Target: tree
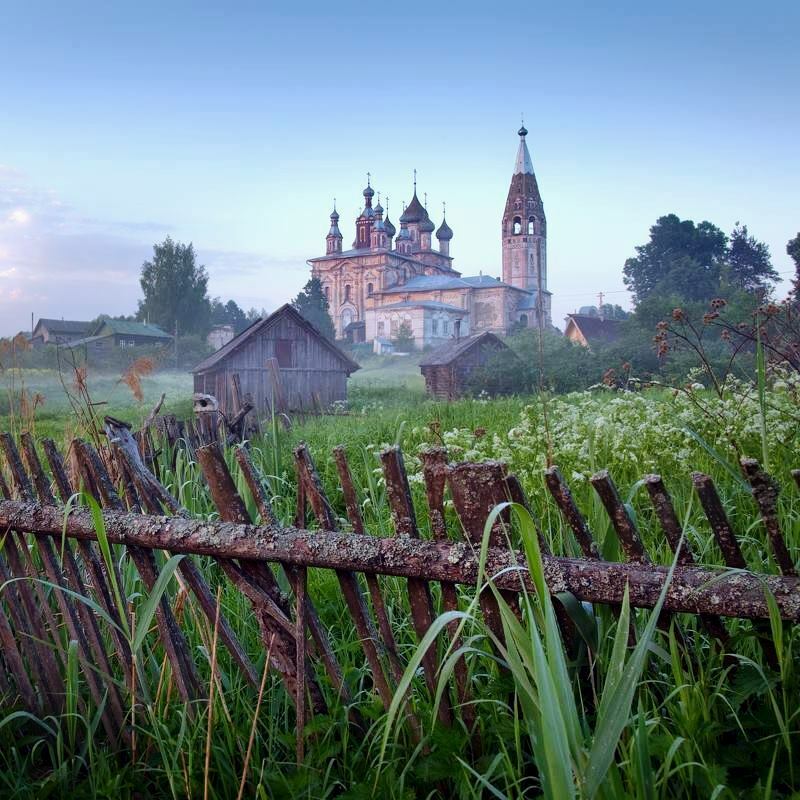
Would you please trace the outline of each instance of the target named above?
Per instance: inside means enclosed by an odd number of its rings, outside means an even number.
[[[175,242],[168,236],[163,243],[154,245],[153,260],[143,262],[140,283],[145,298],[139,301],[137,316],[139,320],[152,322],[172,334],[177,322],[178,334],[205,334],[209,328],[211,307],[207,293],[208,274],[204,266],[197,265],[193,246]]]
[[[308,321],[312,323],[325,337],[332,341],[335,339],[335,332],[334,325],[329,312],[328,302],[318,278],[312,277],[292,302],[293,307]]]
[[[792,258],[795,266],[795,275],[792,282],[792,288],[789,297],[795,302],[800,301],[800,231],[796,236],[787,243],[786,250],[787,254]]]
[[[747,226],[737,222],[729,240],[724,273],[727,282],[732,286],[751,293],[766,294],[770,288],[769,284],[778,280],[778,274],[772,266],[769,247],[748,234]]]
[[[231,325],[237,335],[249,325],[247,316],[234,300],[230,300],[224,304],[216,297],[211,303],[211,323],[215,325]]]
[[[603,304],[598,310],[597,316],[601,316],[605,319],[614,320],[624,320],[629,317],[629,313],[624,310],[619,304]]]
[[[399,325],[396,333],[393,339],[393,344],[396,351],[405,353],[410,352],[414,349],[414,336],[410,321],[405,320]]]
[[[692,220],[681,220],[675,213],[659,218],[650,230],[650,242],[635,248],[637,255],[626,260],[623,270],[625,284],[634,295],[637,304],[654,294],[673,293],[690,300],[708,300],[718,293],[721,265],[726,254],[727,236],[718,228],[706,220],[696,225]]]

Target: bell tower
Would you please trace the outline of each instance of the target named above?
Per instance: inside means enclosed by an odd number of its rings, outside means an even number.
[[[544,324],[550,323],[549,296],[547,292],[546,223],[543,205],[526,140],[528,132],[524,125],[517,131],[520,138],[516,160],[502,220],[502,273],[504,282],[536,294],[543,293],[540,301],[533,307],[538,309],[540,302]]]

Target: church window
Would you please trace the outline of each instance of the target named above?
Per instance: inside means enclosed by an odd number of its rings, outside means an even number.
[[[393,337],[397,335],[399,328],[399,319],[395,317],[391,321],[391,333]]]
[[[535,217],[531,216],[528,221],[528,234],[534,234]]]
[[[437,336],[438,334],[438,320],[434,318],[431,322],[431,332],[433,336]]]
[[[349,309],[345,309],[341,315],[341,320],[342,328],[343,332],[353,321],[353,312]]]
[[[385,332],[385,324],[383,320],[377,322],[377,332],[378,336],[383,336]]]
[[[528,319],[527,314],[522,313],[519,319],[521,326],[528,328]]]
[[[323,290],[325,295],[326,301],[330,302],[330,288],[329,286],[325,286]]]
[[[349,302],[351,298],[351,287],[349,284],[344,286],[344,302]]]
[[[443,324],[443,334],[448,336],[449,332],[449,321],[444,319]]]
[[[520,234],[522,229],[520,216],[516,216],[513,220],[513,234]]]
[[[367,295],[372,298],[374,291],[374,287],[372,283],[368,283],[367,286]]]

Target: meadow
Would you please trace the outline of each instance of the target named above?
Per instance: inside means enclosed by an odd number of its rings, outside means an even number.
[[[590,648],[575,662],[565,658],[546,593],[523,603],[524,615],[504,653],[496,657],[472,592],[462,592],[463,628],[480,741],[460,725],[442,730],[419,674],[409,671],[413,707],[423,726],[424,740],[419,744],[380,707],[333,573],[311,569],[308,588],[326,624],[354,704],[366,722],[366,733],[357,732],[348,721],[348,710],[321,677],[330,712],[306,725],[306,761],[294,763],[294,711],[279,679],[269,675],[261,704],[221,651],[216,665],[223,693],[191,719],[173,692],[161,691],[136,711],[136,752],[116,756],[104,745],[91,704],[57,718],[36,719],[4,709],[0,723],[0,794],[4,797],[246,797],[447,797],[754,798],[799,796],[800,708],[797,627],[771,620],[779,666],[768,666],[751,624],[737,619],[728,622],[734,658],[728,660],[691,615],[676,620],[682,632],[655,630],[655,613],[630,612],[636,635],[628,641],[625,609],[619,620],[604,607],[588,611]],[[606,558],[619,560],[617,540],[587,477],[608,467],[639,526],[652,560],[668,565],[673,558],[639,480],[648,472],[662,473],[699,562],[723,563],[691,488],[690,471],[699,469],[714,476],[751,568],[775,572],[753,502],[736,464],[742,454],[759,458],[783,486],[779,515],[795,563],[800,551],[800,497],[789,471],[799,466],[798,381],[790,375],[774,375],[762,398],[754,386],[735,381],[720,398],[694,383],[675,391],[656,389],[634,393],[600,390],[567,395],[469,399],[447,404],[426,400],[415,365],[376,359],[352,378],[347,413],[294,420],[290,430],[265,419],[264,436],[251,442],[252,455],[268,483],[278,517],[289,523],[296,507],[292,447],[307,441],[336,512],[344,519],[343,499],[329,451],[341,443],[348,451],[367,529],[380,536],[392,533],[378,453],[390,443],[402,446],[423,536],[429,536],[417,453],[431,445],[445,445],[452,461],[500,458],[519,476],[547,542],[555,554],[577,554],[576,544],[544,489],[542,469],[558,463]],[[97,412],[141,421],[164,390],[169,410],[188,412],[189,376],[166,373],[145,378],[141,403],[113,376],[88,377]],[[1,427],[18,430],[25,426],[64,442],[77,431],[77,421],[54,376],[17,375],[15,386],[48,395],[44,405],[5,417]],[[222,606],[259,670],[266,657],[248,603],[220,577],[217,567],[200,559],[211,585],[224,585]],[[160,478],[192,514],[214,518],[215,512],[194,463],[179,452],[174,469],[165,467]],[[404,583],[390,578],[382,584],[401,654],[411,662],[417,649]],[[183,608],[183,624],[202,674],[210,676],[210,629],[189,601]],[[163,651],[146,639],[137,657],[151,686],[164,684]],[[134,569],[122,558],[122,576],[135,613],[148,599]],[[530,521],[519,515],[512,534],[526,547],[536,574]]]

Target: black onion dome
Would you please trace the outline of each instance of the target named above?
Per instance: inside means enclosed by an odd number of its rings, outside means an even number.
[[[446,240],[447,242],[453,238],[453,232],[447,223],[445,218],[442,223],[436,232],[436,236],[438,240],[442,241]]]
[[[384,210],[379,201],[378,203],[374,208],[376,214],[383,214]]]
[[[400,218],[400,222],[413,223],[418,223],[427,217],[427,212],[419,200],[415,191],[411,202]]]
[[[522,125],[518,132],[518,135],[522,137],[526,136],[528,134],[528,130]]]
[[[371,198],[373,197],[375,193],[371,186],[369,184],[363,191],[363,196],[366,198]]]
[[[395,236],[396,232],[396,228],[391,222],[388,216],[387,216],[384,223],[385,230],[388,237],[391,238]]]
[[[334,209],[330,216],[330,218],[332,222],[336,222],[340,219],[340,215],[338,213],[336,209]]]
[[[430,219],[426,210],[424,219],[420,222],[420,231],[423,232],[432,233],[435,229],[435,225]]]

